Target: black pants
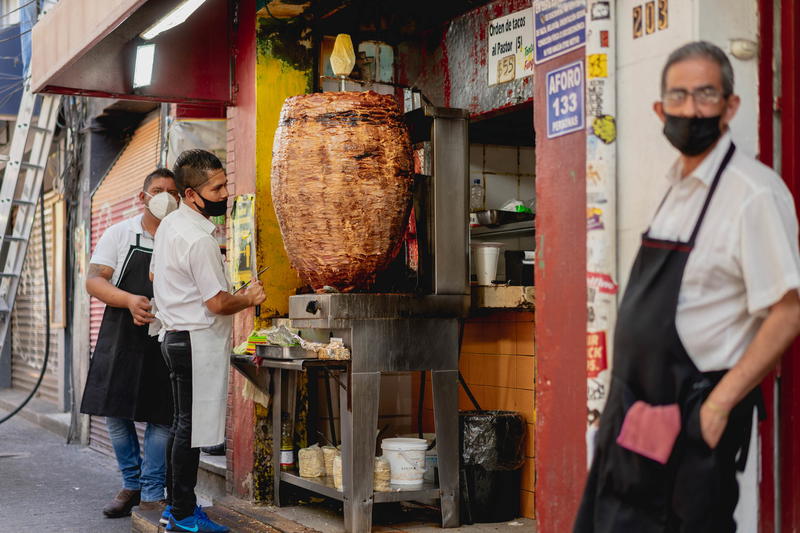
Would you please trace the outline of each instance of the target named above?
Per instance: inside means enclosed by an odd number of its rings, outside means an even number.
[[[167,446],[167,473],[166,477],[167,491],[167,503],[172,506],[172,514],[176,520],[180,520],[194,513],[196,502],[195,488],[199,463],[200,448],[191,448],[192,420],[192,364],[190,335],[187,331],[167,332],[161,346],[164,357],[170,372],[174,404],[173,422]]]

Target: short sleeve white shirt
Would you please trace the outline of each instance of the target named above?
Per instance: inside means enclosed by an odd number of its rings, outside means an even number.
[[[737,363],[754,337],[769,309],[789,291],[800,288],[800,253],[798,249],[798,224],[792,196],[782,179],[771,169],[737,150],[722,175],[686,266],[680,290],[676,321],[677,331],[687,351],[700,371],[726,370]],[[688,241],[717,170],[731,143],[730,133],[726,133],[695,171],[681,179],[679,160],[668,173],[671,189],[651,225],[650,236],[657,239]]]
[[[182,202],[178,209],[163,219],[156,234],[154,252],[151,267],[154,277],[154,295],[158,316],[167,330],[177,330],[194,331],[212,326],[216,317],[204,303],[222,291],[230,291],[223,259],[218,243],[212,234],[215,228],[213,223]]]
[[[134,217],[122,221],[107,228],[96,244],[90,263],[109,267],[115,270],[110,281],[115,286],[123,270],[124,264],[131,246],[135,246],[139,236],[139,245],[143,248],[152,249],[154,245],[153,237],[142,228],[142,213]]]

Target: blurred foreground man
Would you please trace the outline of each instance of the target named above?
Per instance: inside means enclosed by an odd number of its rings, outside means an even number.
[[[168,371],[155,338],[148,335],[148,324],[153,318],[150,301],[154,293],[149,273],[154,236],[162,218],[177,207],[179,195],[172,174],[168,169],[157,169],[146,177],[138,200],[147,207],[143,213],[109,227],[100,238],[90,261],[86,284],[87,292],[105,303],[106,307],[91,362],[81,406],[82,413],[106,417],[108,432],[123,479],[123,488],[102,511],[108,518],[116,518],[129,515],[133,506],[138,505],[145,510],[163,507],[166,466],[165,453],[173,405]],[[141,454],[134,421],[147,422]]]
[[[152,266],[157,316],[163,324],[162,352],[171,372],[175,416],[167,449],[168,473],[167,507],[162,516],[168,531],[203,533],[225,532],[229,529],[211,521],[196,503],[195,489],[200,447],[216,445],[224,441],[224,435],[232,321],[230,316],[265,300],[262,284],[256,280],[243,293],[231,294],[219,245],[213,235],[215,226],[208,218],[225,214],[227,206],[227,176],[218,158],[205,150],[187,150],[179,156],[174,166],[176,183],[182,197],[181,207],[163,221],[156,238]]]
[[[745,466],[756,406],[760,404],[759,382],[773,369],[800,329],[800,255],[798,251],[798,227],[792,197],[780,177],[769,168],[736,150],[728,128],[739,106],[740,98],[733,93],[733,70],[727,57],[717,46],[695,41],[672,52],[662,72],[661,99],[653,108],[664,124],[664,135],[681,154],[666,176],[671,186],[644,236],[618,313],[611,390],[597,437],[597,446],[574,531],[603,533],[652,532],[734,532],[737,528],[733,515],[740,495],[736,475]]]

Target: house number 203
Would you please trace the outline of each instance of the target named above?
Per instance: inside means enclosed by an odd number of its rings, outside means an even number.
[[[646,35],[650,35],[658,31],[664,30],[668,28],[668,10],[669,12],[668,0],[652,0],[641,5],[634,6],[632,18],[633,28],[633,38],[636,39]]]
[[[577,94],[574,92],[563,95],[553,101],[552,105],[554,112],[554,116],[558,117],[565,114],[574,113],[577,109],[578,105]]]

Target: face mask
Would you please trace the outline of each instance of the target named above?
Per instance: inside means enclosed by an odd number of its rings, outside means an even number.
[[[720,121],[721,116],[707,117],[680,117],[667,114],[663,130],[664,134],[671,144],[683,154],[689,156],[699,155],[708,149],[721,136]]]
[[[200,212],[207,217],[225,215],[227,210],[227,199],[215,202],[207,199],[195,191],[198,197],[202,199],[204,203],[202,207],[196,204]]]
[[[148,209],[157,219],[162,220],[167,215],[178,208],[178,201],[169,193],[165,191],[154,195],[144,192],[151,198],[147,205]]]

